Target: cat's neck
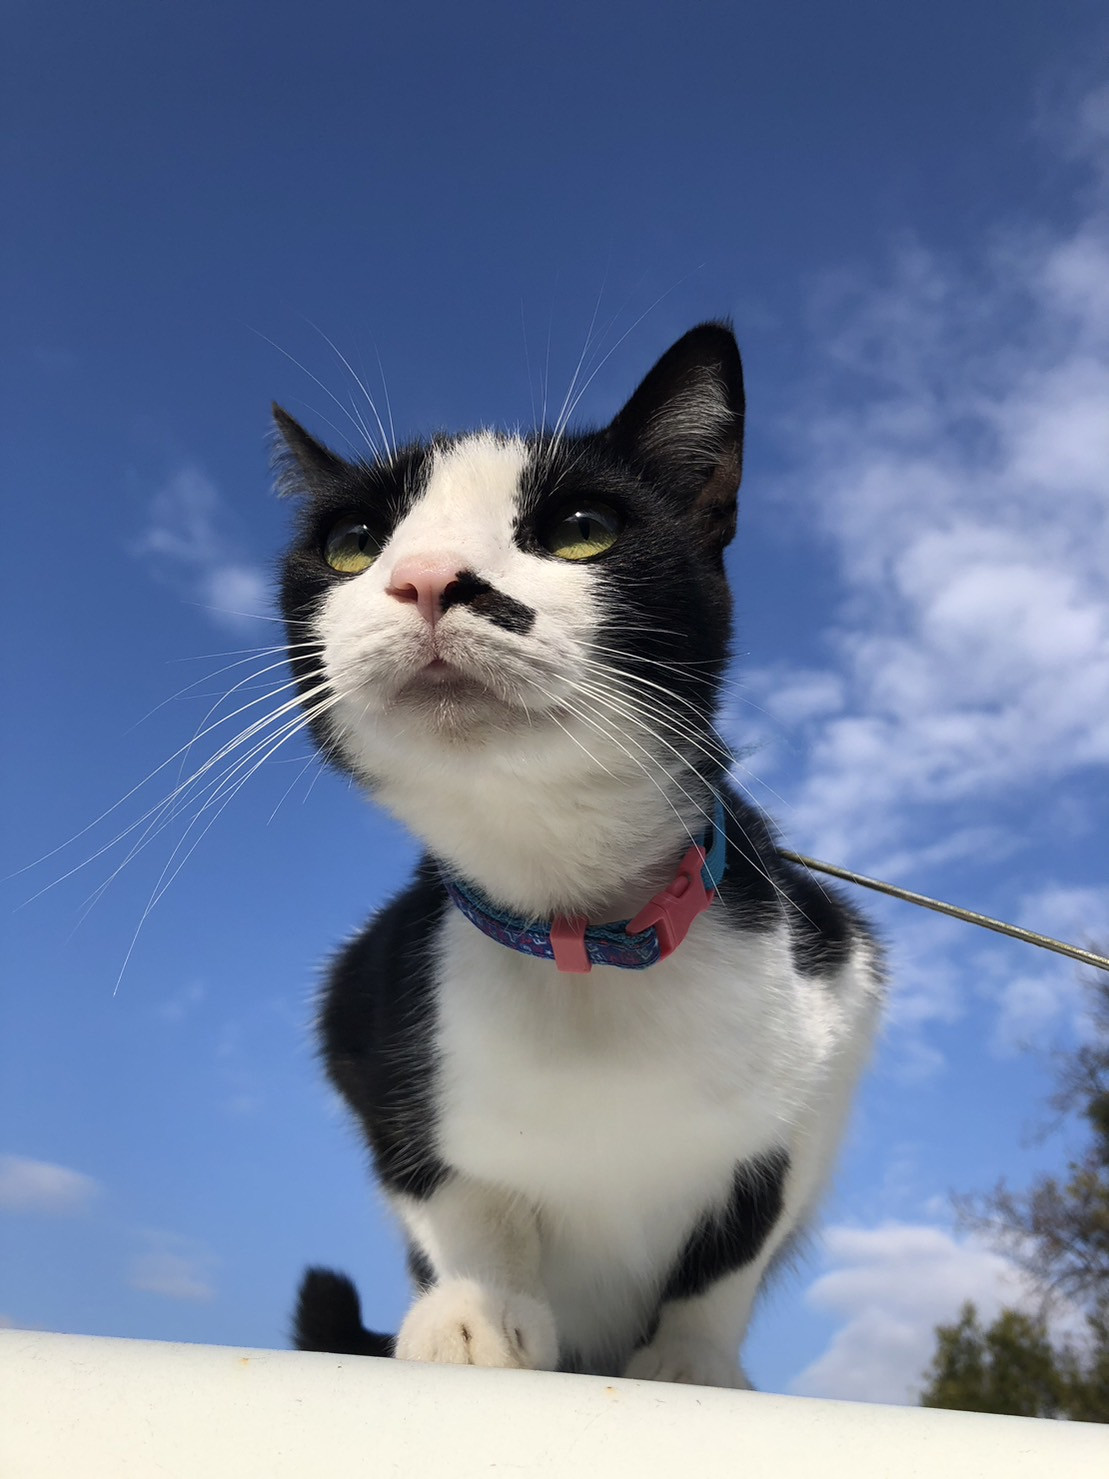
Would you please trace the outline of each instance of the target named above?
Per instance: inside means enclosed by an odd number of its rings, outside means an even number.
[[[549,919],[560,913],[584,915],[591,924],[629,918],[674,878],[678,863],[692,841],[703,841],[713,812],[710,786],[685,772],[679,788],[651,777],[621,777],[618,785],[600,773],[569,791],[554,777],[468,774],[461,768],[397,778],[376,787],[377,798],[413,831],[445,867],[503,907],[526,918]]]

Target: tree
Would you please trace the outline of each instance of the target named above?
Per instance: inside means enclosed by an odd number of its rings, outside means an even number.
[[[1053,1417],[1067,1415],[1066,1381],[1058,1353],[1053,1349],[1043,1320],[1007,1308],[989,1327],[981,1327],[973,1303],[964,1304],[958,1323],[937,1328],[937,1348],[920,1403],[925,1406],[1026,1416]]]
[[[962,1223],[988,1236],[1028,1273],[1044,1300],[1039,1317],[1005,1308],[993,1323],[983,1328],[972,1303],[965,1305],[956,1324],[937,1327],[937,1344],[921,1398],[921,1405],[1030,1416],[1109,1422],[1109,976],[1101,974],[1092,985],[1092,1040],[1058,1059],[1057,1089],[1050,1102],[1058,1117],[1076,1116],[1087,1123],[1090,1139],[1079,1159],[1070,1162],[1064,1178],[1044,1174],[1024,1193],[1013,1193],[1002,1183],[985,1196],[958,1199]],[[1061,1299],[1082,1313],[1086,1336],[1073,1344],[1052,1344],[1044,1313]]]

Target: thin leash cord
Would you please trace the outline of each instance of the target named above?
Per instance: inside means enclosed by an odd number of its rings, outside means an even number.
[[[781,856],[812,871],[822,872],[837,878],[929,909],[1054,952],[1101,970],[1109,971],[1109,958],[1041,934],[1006,923],[974,911],[969,910],[820,861],[782,849]]]

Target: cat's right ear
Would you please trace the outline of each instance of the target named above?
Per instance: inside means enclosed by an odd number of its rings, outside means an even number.
[[[272,409],[275,428],[273,463],[276,486],[279,495],[297,497],[326,495],[340,485],[348,471],[347,464],[313,437],[279,405],[274,402]]]

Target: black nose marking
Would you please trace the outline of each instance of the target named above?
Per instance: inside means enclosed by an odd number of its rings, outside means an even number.
[[[534,624],[536,615],[534,609],[511,597],[498,591],[470,571],[461,571],[443,594],[440,602],[444,612],[454,605],[463,605],[505,630],[521,635],[527,634]]]

